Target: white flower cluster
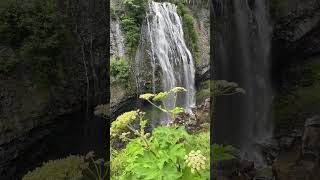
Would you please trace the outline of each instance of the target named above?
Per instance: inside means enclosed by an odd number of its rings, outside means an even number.
[[[206,158],[202,155],[200,150],[194,151],[193,149],[189,154],[185,156],[186,161],[187,165],[191,168],[191,172],[194,173],[195,171],[199,171],[200,170],[205,169],[205,164]]]

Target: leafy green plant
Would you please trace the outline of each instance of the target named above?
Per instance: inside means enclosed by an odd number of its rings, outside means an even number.
[[[119,172],[115,170],[111,170],[113,178],[117,177],[120,179],[204,179],[209,179],[209,151],[209,133],[205,134],[207,142],[197,144],[196,141],[200,139],[195,139],[193,135],[188,134],[184,127],[158,127],[153,130],[152,134],[144,132],[148,121],[145,117],[145,113],[139,110],[127,112],[121,115],[111,124],[110,133],[112,138],[119,138],[124,141],[128,141],[126,148],[117,154],[111,162],[111,168],[120,167],[124,172]],[[180,107],[176,107],[177,94],[187,90],[179,86],[168,91],[152,94],[149,93],[141,95],[140,98],[147,101],[160,110],[170,115],[174,119],[176,114],[183,112],[185,110]],[[170,97],[174,98],[174,106],[171,108],[166,107],[164,101]],[[161,101],[163,105],[157,105],[152,101]],[[124,161],[125,167],[119,165],[119,157],[120,161]],[[135,124],[139,123],[139,129],[136,129]],[[203,155],[202,149],[205,153]]]
[[[177,114],[184,112],[184,108],[176,106],[177,98],[178,93],[186,92],[187,91],[185,88],[181,87],[175,87],[168,91],[162,92],[157,93],[159,94],[151,94],[149,93],[140,95],[140,98],[148,101],[149,103],[163,112],[168,114],[171,118],[172,122],[174,121]],[[165,104],[166,100],[168,100],[168,98],[171,98],[171,94],[173,97],[173,107],[167,107]],[[152,101],[158,101],[162,102],[162,105],[157,105]]]
[[[121,58],[111,58],[110,67],[111,79],[111,83],[114,84],[118,82],[123,86],[128,88],[129,82],[130,68],[128,62]]]
[[[42,167],[39,167],[34,170],[35,171],[29,172],[21,179],[24,180],[50,180],[54,177],[55,180],[64,180],[69,179],[76,180],[80,180],[84,177],[83,171],[88,167],[88,163],[85,162],[85,157],[81,156],[74,156],[72,155],[64,159],[55,160],[44,163]]]
[[[41,166],[32,171],[28,172],[21,180],[52,180],[53,177],[56,180],[80,180],[87,179],[104,180],[107,175],[107,169],[108,163],[101,159],[95,159],[95,154],[91,151],[85,156],[79,156],[71,155],[63,159],[51,160],[45,163]]]
[[[13,49],[19,60],[14,63],[0,63],[0,69],[12,69],[18,63],[22,63],[26,69],[31,69],[34,76],[38,78],[37,80],[46,81],[53,81],[57,79],[57,70],[59,65],[65,60],[63,54],[66,45],[71,46],[69,45],[73,44],[71,31],[67,22],[67,17],[57,11],[56,1],[52,0],[45,1],[39,0],[31,0],[9,1],[4,1],[0,10],[0,34],[1,44],[9,47]]]
[[[129,57],[133,57],[135,53],[138,43],[139,45],[140,30],[142,22],[145,16],[146,10],[148,4],[148,0],[124,0],[122,1],[123,5],[123,13],[121,17],[121,24],[124,34],[125,41],[127,53]]]
[[[187,143],[190,136],[183,127],[159,127],[154,129],[153,133],[151,137],[142,137],[131,140],[124,151],[125,153],[125,162],[126,166],[119,179],[186,179],[187,176],[190,179],[209,179],[209,167],[208,159],[204,157],[200,151],[196,151],[198,154],[194,157],[201,157],[202,166],[198,167],[193,164],[197,164],[197,160],[191,162],[187,160],[191,152],[196,152],[189,149],[196,148],[198,146],[191,146]],[[111,162],[111,167],[114,167],[112,163],[115,161]],[[209,142],[206,143],[209,147]]]
[[[126,161],[127,161],[126,153],[125,150],[117,150],[111,147],[110,148],[110,178],[113,179],[117,180],[120,179],[121,176],[125,169],[127,165]]]
[[[226,146],[215,144],[214,143],[211,147],[213,155],[213,157],[212,161],[215,162],[219,161],[230,160],[235,158],[235,154],[237,153],[237,149],[230,145]]]
[[[86,162],[87,160],[87,165],[85,170],[89,172],[91,176],[92,177],[96,180],[105,180],[108,172],[106,167],[108,166],[107,162],[103,161],[105,160],[101,158],[100,159],[96,159],[94,158],[95,156],[93,151],[90,151],[85,157]]]

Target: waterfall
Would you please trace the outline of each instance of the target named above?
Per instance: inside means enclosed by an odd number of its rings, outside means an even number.
[[[270,139],[272,135],[272,114],[271,110],[272,94],[270,75],[270,47],[272,27],[269,22],[268,15],[268,9],[265,0],[229,0],[225,2],[218,2],[214,5],[217,21],[217,41],[214,47],[216,53],[214,57],[215,61],[216,79],[223,79],[236,82],[246,90],[246,94],[222,98],[218,98],[216,113],[215,133],[216,141],[223,143],[237,144],[244,153],[243,157],[254,161],[259,165],[264,165],[264,160],[258,146]]]
[[[181,19],[177,13],[177,9],[175,5],[170,3],[166,3],[150,2],[149,6],[149,10],[146,16],[145,22],[141,33],[140,44],[135,57],[136,66],[137,86],[138,90],[144,87],[141,84],[144,75],[143,68],[143,64],[146,63],[150,64],[150,69],[144,71],[151,71],[151,77],[145,77],[144,78],[146,82],[152,78],[152,91],[155,92],[161,90],[167,90],[178,86],[185,87],[188,91],[187,93],[178,99],[179,104],[187,108],[191,107],[195,105],[195,89],[194,85],[195,73],[195,69],[192,56],[185,43]],[[161,89],[157,89],[157,80],[160,76]],[[165,105],[169,107],[173,106],[172,101],[168,100]],[[147,49],[148,55],[147,62],[145,59],[145,49]]]

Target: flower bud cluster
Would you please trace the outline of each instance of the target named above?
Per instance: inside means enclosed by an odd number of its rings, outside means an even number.
[[[119,116],[116,120],[112,122],[110,130],[110,133],[111,137],[115,137],[116,135],[122,133],[126,128],[127,130],[127,126],[131,124],[131,123],[137,119],[140,111],[138,110],[134,111],[126,112]]]
[[[200,170],[205,169],[205,164],[206,158],[202,155],[200,150],[194,151],[193,149],[189,154],[185,156],[186,161],[187,165],[191,168],[191,172],[194,173],[195,171],[199,171]]]
[[[128,136],[132,133],[128,132],[123,132],[119,137],[121,140],[125,142],[129,140]]]

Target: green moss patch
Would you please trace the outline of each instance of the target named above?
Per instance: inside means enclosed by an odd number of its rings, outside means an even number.
[[[206,99],[210,97],[210,81],[208,81],[210,80],[206,81],[200,84],[200,86],[197,91],[196,94],[196,102],[199,103],[203,102]]]
[[[286,89],[282,90],[277,96],[276,101],[274,105],[274,111],[276,120],[278,125],[284,124],[293,123],[293,121],[299,121],[303,122],[304,118],[310,114],[319,114],[320,112],[320,57],[315,57],[306,61],[306,63],[302,65],[297,65],[301,67],[296,68],[303,72],[302,77],[297,76],[295,77],[299,77],[297,84],[293,87]],[[301,75],[301,72],[297,73]]]

